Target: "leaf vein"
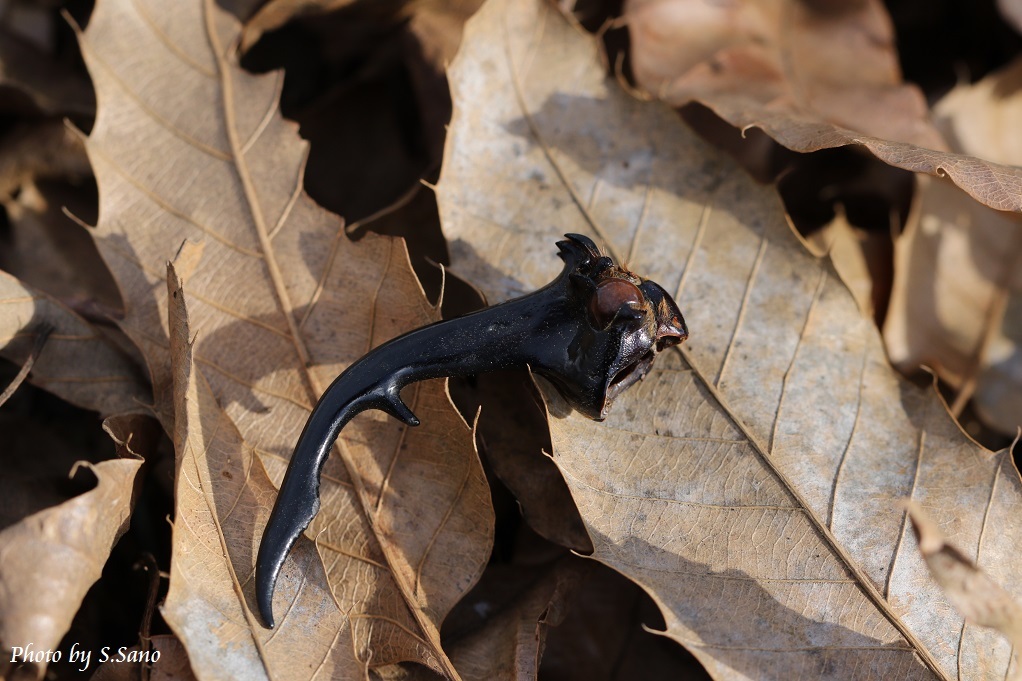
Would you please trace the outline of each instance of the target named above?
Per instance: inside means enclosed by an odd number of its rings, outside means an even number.
[[[743,322],[745,317],[755,280],[764,257],[768,241],[767,243],[765,230],[761,236],[759,248],[751,269],[747,277],[745,289],[733,330],[719,370],[716,378],[713,384],[715,388],[719,387],[726,371]]]

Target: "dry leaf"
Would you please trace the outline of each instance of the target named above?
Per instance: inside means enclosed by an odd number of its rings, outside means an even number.
[[[906,372],[924,365],[933,368],[942,379],[961,391],[955,412],[972,396],[980,418],[1005,434],[1013,434],[1022,421],[1022,312],[1018,292],[1022,290],[1022,278],[1017,274],[1022,257],[1022,218],[980,206],[945,182],[921,177],[918,204],[896,246],[895,278],[884,334],[891,360]],[[1022,139],[1016,122],[1022,113],[1022,64],[1022,59],[972,86],[961,86],[947,95],[935,108],[935,117],[957,150],[1006,163],[1022,164]]]
[[[933,577],[942,588],[953,605],[970,622],[980,626],[993,628],[1007,638],[1015,650],[1022,648],[1022,604],[993,580],[957,548],[948,544],[944,535],[937,523],[915,502],[906,502],[906,506],[920,549]],[[1021,670],[1016,660],[1013,668],[1006,678],[1015,679],[1022,678]]]
[[[312,405],[333,378],[372,347],[408,329],[436,319],[438,313],[424,298],[400,240],[368,236],[357,243],[347,241],[339,220],[314,204],[301,187],[307,147],[276,109],[283,73],[254,76],[241,71],[232,55],[241,27],[211,0],[176,3],[100,0],[80,44],[102,103],[87,148],[97,176],[101,206],[96,242],[121,288],[127,310],[121,327],[142,349],[151,367],[159,405],[167,405],[170,376],[163,271],[185,238],[205,242],[203,256],[188,281],[195,362],[243,440],[277,485]],[[494,524],[488,489],[466,425],[449,402],[442,380],[410,386],[403,398],[424,424],[411,430],[380,413],[364,414],[348,425],[323,473],[322,508],[307,534],[316,540],[320,558],[280,577],[275,600],[279,619],[288,618],[287,594],[299,588],[306,572],[325,569],[334,600],[353,620],[352,637],[335,642],[371,665],[414,659],[456,676],[440,647],[438,628],[448,610],[478,577],[489,556]],[[205,636],[200,641],[181,634],[185,623],[172,621],[201,677],[207,662],[231,665],[222,655],[223,641]],[[246,525],[250,542],[263,526],[250,517]]]
[[[927,119],[926,102],[916,87],[902,84],[889,16],[879,0],[840,3],[745,1],[715,4],[703,0],[629,0],[624,14],[631,33],[632,65],[637,80],[645,90],[677,107],[696,100],[739,129],[758,127],[782,145],[799,152],[860,143],[880,159],[902,169],[949,177],[978,201],[999,210],[1022,211],[1022,169],[958,153],[949,153],[945,142]]]
[[[988,632],[965,626],[959,614],[933,607],[942,598],[918,555],[905,543],[906,515],[892,508],[893,500],[907,495],[941,511],[958,545],[971,547],[1007,586],[1020,580],[1008,570],[1020,537],[1011,518],[1020,500],[1020,483],[1009,455],[986,452],[963,435],[932,392],[903,383],[889,367],[872,321],[861,317],[851,296],[825,263],[812,257],[790,230],[774,190],[757,185],[724,156],[699,141],[663,105],[635,102],[602,75],[593,41],[541,2],[520,3],[492,0],[471,21],[450,75],[455,105],[438,197],[444,229],[451,243],[452,269],[469,276],[495,302],[544,284],[560,270],[552,242],[562,232],[583,232],[603,241],[617,258],[675,293],[692,331],[688,344],[659,358],[650,375],[619,398],[606,423],[593,423],[570,412],[554,390],[546,390],[554,452],[597,548],[594,557],[638,582],[661,607],[669,636],[687,646],[716,678],[790,678],[793,669],[808,678],[973,678],[1004,673],[1010,650]]]
[[[152,398],[147,383],[131,360],[103,337],[94,327],[58,301],[24,284],[5,272],[0,272],[0,297],[4,314],[0,316],[0,336],[5,340],[0,355],[20,365],[30,352],[35,334],[42,324],[54,327],[30,376],[31,382],[79,406],[109,415],[143,411]]]
[[[125,416],[109,418],[103,426],[118,445],[120,458],[94,464],[80,462],[92,471],[98,481],[95,488],[59,505],[35,513],[0,531],[0,674],[7,678],[7,673],[18,666],[13,656],[17,649],[56,650],[88,590],[98,580],[113,546],[127,528],[133,506],[136,477],[143,462],[142,456],[154,445],[153,435],[158,432],[144,416]],[[32,662],[21,668],[17,673],[41,677],[46,665]]]

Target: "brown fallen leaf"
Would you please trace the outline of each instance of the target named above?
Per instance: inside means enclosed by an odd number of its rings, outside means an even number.
[[[331,380],[370,348],[404,331],[436,319],[438,313],[424,298],[400,240],[369,236],[354,244],[345,237],[340,221],[314,204],[301,188],[307,147],[277,111],[282,72],[255,77],[238,68],[233,51],[241,26],[212,0],[176,3],[100,0],[80,43],[101,103],[87,149],[97,175],[101,207],[96,242],[121,288],[127,310],[121,326],[147,357],[165,426],[174,420],[168,409],[171,377],[163,269],[185,239],[205,242],[202,258],[187,281],[195,362],[231,422],[276,485],[282,479],[289,456],[312,406]],[[412,430],[375,411],[349,423],[322,475],[321,510],[307,532],[320,556],[302,552],[302,569],[289,570],[277,583],[276,606],[279,620],[289,617],[288,596],[301,588],[306,575],[324,570],[337,608],[352,619],[351,635],[333,643],[370,666],[413,659],[457,677],[439,643],[439,625],[450,608],[478,577],[489,556],[494,524],[489,493],[468,427],[450,404],[442,380],[410,386],[403,398],[424,424]],[[170,623],[186,647],[197,674],[233,676],[231,661],[222,655],[224,640],[187,630],[187,622],[170,615]],[[251,504],[239,520],[247,542],[256,542],[264,524]],[[234,593],[214,589],[203,597],[235,599]],[[215,504],[233,503],[229,492],[213,493]]]
[[[1022,351],[1022,311],[1019,307],[1022,278],[1017,274],[1022,257],[1022,216],[1001,213],[978,204],[943,181],[921,177],[917,207],[896,244],[896,268],[889,312],[883,329],[891,361],[908,373],[927,365],[959,392],[952,410],[958,413],[971,396],[981,419],[1004,434],[1013,434],[1022,422]],[[1022,140],[1015,122],[1022,113],[1022,59],[970,86],[961,86],[950,93],[933,109],[937,121],[957,150],[1006,163],[1022,164]]]
[[[1013,647],[1013,665],[1006,677],[1010,679],[1022,678],[1022,669],[1018,663],[1017,651],[1022,648],[1022,603],[979,568],[970,558],[948,543],[938,524],[926,513],[921,505],[915,502],[906,502],[906,506],[919,547],[934,579],[942,588],[948,599],[969,623],[991,628],[1003,635]]]
[[[5,272],[0,272],[0,302],[3,306],[3,313],[0,317],[0,336],[5,340],[0,356],[19,364],[23,363],[30,352],[37,330],[44,324],[54,328],[30,375],[31,382],[77,405],[100,412],[103,416],[145,411],[152,398],[149,387],[139,368],[90,324],[58,301],[26,285]]]
[[[56,650],[88,590],[98,580],[113,546],[127,528],[133,505],[138,472],[158,433],[148,418],[136,416],[110,417],[103,426],[117,444],[120,458],[94,464],[80,462],[96,476],[97,483],[94,489],[56,506],[35,513],[0,531],[0,645],[0,675],[41,679],[46,663],[29,662],[19,666],[15,648],[39,651]]]
[[[1022,212],[1022,168],[949,151],[945,142],[929,121],[924,98],[917,88],[902,83],[890,20],[880,0],[836,3],[748,1],[713,4],[702,0],[628,0],[624,17],[631,33],[631,64],[639,85],[652,95],[678,107],[696,100],[742,131],[756,126],[784,146],[801,153],[850,144],[861,144],[884,162],[903,169],[947,177],[980,202],[999,210]]]
[[[678,673],[690,670],[663,664],[663,656],[647,644],[653,636],[641,632],[636,607],[639,589],[612,571],[593,562],[561,553],[557,558],[535,564],[530,561],[491,564],[478,584],[456,607],[444,627],[444,640],[463,678],[484,681],[522,681],[540,678],[604,680],[638,678],[685,678]],[[386,681],[426,681],[437,677],[421,667],[407,668],[379,670]],[[555,649],[547,653],[547,640],[555,641]]]
[[[728,3],[709,3],[702,0],[630,0],[625,5],[623,18],[632,36],[632,65],[636,80],[647,91],[677,107],[703,95],[745,100],[747,105],[822,121],[882,138],[943,149],[942,140],[929,123],[924,98],[917,88],[902,83],[891,21],[879,0],[827,3],[739,0]]]
[[[594,41],[541,2],[520,3],[492,0],[469,22],[461,50],[450,72],[455,107],[437,199],[455,270],[479,285],[494,303],[544,284],[561,269],[551,244],[563,232],[583,232],[605,243],[611,254],[675,294],[693,335],[680,351],[665,352],[645,379],[620,397],[606,422],[598,425],[570,412],[555,391],[546,389],[554,458],[561,468],[596,547],[594,557],[641,584],[663,611],[667,636],[687,646],[715,678],[790,678],[793,670],[810,678],[976,678],[1004,673],[1010,652],[988,632],[965,627],[959,614],[933,606],[942,598],[920,558],[906,545],[907,519],[891,509],[891,500],[910,495],[948,518],[955,543],[970,547],[1009,589],[1021,578],[1009,572],[1019,535],[1011,516],[1022,498],[1018,474],[1008,453],[992,454],[964,437],[933,392],[903,383],[888,364],[878,334],[826,263],[811,256],[788,226],[774,190],[757,185],[728,159],[701,142],[663,104],[635,102],[603,75]]]

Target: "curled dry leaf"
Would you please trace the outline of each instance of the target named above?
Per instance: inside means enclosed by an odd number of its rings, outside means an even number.
[[[113,546],[127,528],[133,505],[137,476],[145,455],[155,444],[158,430],[146,416],[109,417],[103,426],[117,444],[120,458],[92,464],[81,462],[96,475],[96,488],[63,503],[32,514],[0,532],[0,672],[7,679],[7,667],[13,667],[12,649],[30,646],[35,650],[56,650],[88,590],[99,578]],[[29,663],[18,672],[41,678],[46,664]]]
[[[905,371],[913,371],[923,364],[960,391],[956,407],[973,397],[978,415],[990,426],[1011,435],[1022,422],[1022,320],[1020,264],[1022,260],[1022,216],[1001,213],[978,204],[944,181],[921,177],[918,203],[896,245],[895,279],[883,335],[892,361]],[[1016,122],[1022,114],[1022,59],[972,85],[956,88],[934,107],[935,118],[957,150],[1006,163],[1022,164],[1022,141]]]
[[[676,107],[697,100],[737,128],[759,127],[779,143],[799,153],[852,144],[862,145],[887,164],[917,172],[948,176],[974,198],[997,210],[1022,211],[1022,169],[951,151],[929,120],[924,98],[917,88],[902,83],[891,23],[880,0],[835,3],[831,2],[744,0],[717,4],[702,0],[630,0],[625,5],[625,18],[631,34],[633,72],[641,88]]]
[[[455,270],[468,275],[495,303],[548,280],[560,268],[550,244],[561,232],[583,232],[603,241],[616,257],[675,294],[693,335],[681,350],[664,353],[643,381],[619,397],[606,423],[594,423],[569,412],[555,391],[546,389],[554,453],[596,547],[594,557],[639,583],[662,609],[668,636],[688,647],[715,678],[790,678],[793,668],[811,678],[980,678],[1005,672],[1010,648],[989,631],[963,626],[959,614],[935,606],[943,598],[908,539],[905,515],[891,508],[894,500],[908,495],[943,512],[955,542],[981,558],[1010,589],[1021,579],[1009,571],[1020,536],[1012,516],[1022,499],[1019,478],[1009,455],[986,452],[962,434],[934,393],[903,383],[889,365],[872,321],[865,318],[826,262],[812,257],[787,225],[779,198],[698,139],[662,104],[635,102],[604,77],[591,40],[542,2],[490,1],[471,21],[450,75],[455,107],[437,199]]]
[[[241,26],[213,0],[167,3],[133,0],[100,0],[80,43],[101,103],[87,149],[97,177],[101,208],[96,233],[98,247],[120,286],[127,310],[121,327],[144,352],[167,428],[172,422],[165,266],[186,239],[205,242],[202,257],[187,280],[195,363],[254,458],[249,478],[263,468],[277,485],[316,398],[336,375],[375,345],[439,316],[420,291],[401,240],[369,236],[354,244],[345,237],[340,220],[318,207],[302,190],[307,147],[277,110],[283,73],[254,76],[242,71],[233,57]],[[338,608],[352,619],[351,637],[335,641],[368,665],[413,659],[456,676],[439,644],[438,626],[450,608],[478,577],[490,554],[493,518],[488,489],[468,428],[449,402],[442,380],[410,386],[403,398],[424,424],[411,430],[379,412],[362,415],[348,425],[322,475],[322,510],[307,532],[318,544],[301,555],[302,569],[291,569],[278,581],[275,611],[287,620],[290,595],[315,574],[326,581]],[[170,616],[170,623],[187,648],[198,674],[233,676],[231,661],[222,656],[222,639],[185,635],[187,623]],[[250,516],[243,525],[246,542],[262,531],[262,521]],[[208,490],[217,504],[233,502],[232,489]],[[290,673],[314,675],[315,671],[289,665]],[[299,618],[311,629],[316,620]]]
[[[942,588],[948,599],[970,624],[993,628],[1006,638],[1016,651],[1022,648],[1022,603],[976,566],[970,558],[948,543],[938,524],[915,502],[908,502],[904,505],[908,512],[920,550],[934,579]],[[1012,679],[1022,678],[1022,671],[1016,661],[1008,677]]]
[[[5,272],[0,272],[0,297],[4,314],[0,316],[0,334],[6,341],[0,355],[18,364],[23,363],[30,352],[38,329],[44,324],[54,328],[30,375],[31,382],[79,406],[100,412],[103,416],[143,411],[151,400],[150,390],[138,367],[87,322],[61,303],[47,295],[26,285]]]

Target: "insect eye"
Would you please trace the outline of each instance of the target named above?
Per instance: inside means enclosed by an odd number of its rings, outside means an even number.
[[[633,284],[626,280],[618,278],[612,278],[604,281],[598,285],[589,305],[591,313],[599,328],[607,328],[621,312],[623,305],[633,309],[641,306],[644,300],[642,292]]]

